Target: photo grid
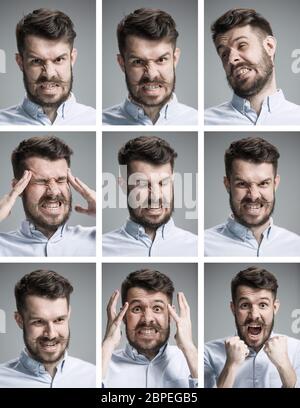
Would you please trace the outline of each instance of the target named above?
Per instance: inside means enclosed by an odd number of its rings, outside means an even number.
[[[0,154],[2,177],[0,187],[0,388],[97,388],[102,402],[122,402],[118,397],[122,388],[123,402],[133,403],[142,390],[189,392],[190,402],[196,403],[208,388],[300,388],[300,236],[299,205],[300,101],[299,2],[292,0],[269,7],[267,0],[254,1],[182,0],[53,0],[12,1],[1,4],[0,37]],[[288,30],[281,23],[282,12],[291,23]]]

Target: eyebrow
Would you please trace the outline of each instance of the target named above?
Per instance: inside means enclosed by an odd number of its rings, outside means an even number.
[[[28,58],[34,58],[42,60],[43,60],[45,59],[41,57],[36,54],[32,53],[29,53],[28,56]],[[68,53],[66,52],[64,53],[59,55],[54,58],[54,59],[61,58],[68,56]]]
[[[143,60],[148,60],[141,57],[134,55],[136,54],[132,54],[130,55],[129,55],[128,59],[135,59],[135,58]],[[163,54],[156,58],[155,60],[157,60],[166,56],[168,56],[172,54],[169,52],[167,52]]]
[[[139,303],[138,304],[142,303],[142,300],[138,299],[134,299],[128,304],[131,305],[135,303]],[[165,305],[165,302],[159,299],[154,300],[152,303],[163,303],[161,304]]]
[[[234,177],[234,180],[237,181],[243,181],[247,183],[249,183],[248,181],[243,178],[239,176]],[[258,182],[260,183],[268,181],[272,181],[272,178],[269,177],[269,178],[264,179]]]
[[[38,316],[32,315],[34,316],[30,316],[29,319],[30,320],[37,320],[48,321],[42,317],[40,317],[37,315]],[[50,321],[55,320],[62,318],[66,318],[68,317],[67,313],[66,315],[62,315],[58,316],[53,319],[50,319]]]
[[[67,176],[61,176],[56,178],[54,177],[48,178],[38,177],[37,178],[33,177],[32,180],[35,181],[42,182],[46,182],[52,179],[53,178],[57,181],[60,181],[67,180]]]
[[[233,42],[237,42],[238,41],[241,39],[248,39],[248,37],[246,36],[241,36],[237,37],[237,38],[233,40]],[[221,45],[217,46],[217,52],[219,53],[220,48],[225,48],[227,47],[223,44],[219,44]]]
[[[238,302],[244,301],[247,300],[245,301],[250,301],[250,299],[246,297],[243,297],[239,299]],[[270,301],[270,298],[266,297],[262,297],[257,300],[266,300]]]

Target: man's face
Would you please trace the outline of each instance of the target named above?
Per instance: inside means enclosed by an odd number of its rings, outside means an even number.
[[[242,285],[237,288],[237,294],[234,304],[231,302],[231,308],[234,315],[237,329],[239,337],[250,347],[257,351],[261,348],[268,339],[272,331],[274,323],[274,317],[279,308],[279,301],[274,299],[271,290],[253,288]]]
[[[53,300],[33,295],[26,297],[26,307],[22,314],[16,313],[15,317],[18,324],[23,331],[23,336],[25,344],[30,356],[43,364],[50,364],[58,362],[63,356],[69,344],[70,335],[69,324],[70,310],[69,310],[66,298],[60,298]]]
[[[155,357],[159,350],[168,340],[170,332],[170,323],[168,310],[167,306],[170,302],[166,294],[159,292],[150,292],[141,288],[135,287],[128,290],[126,302],[130,303],[124,319],[126,327],[126,333],[128,341],[139,353],[144,355],[148,358],[151,359]]]
[[[269,163],[265,163],[257,164],[239,159],[235,159],[232,164],[232,172],[230,178],[224,177],[224,184],[230,196],[230,205],[234,216],[237,221],[248,228],[261,226],[268,222],[271,215],[274,209],[275,203],[275,192],[279,183],[279,174],[275,178],[273,165]]]
[[[26,160],[26,168],[32,172],[32,176],[29,183],[23,193],[23,205],[25,213],[28,219],[34,223],[36,227],[49,232],[54,232],[61,225],[67,221],[71,212],[71,193],[67,178],[68,165],[65,159],[61,159],[52,161],[37,157],[33,157]]]
[[[128,203],[128,207],[131,219],[147,228],[156,229],[170,220],[174,208],[173,177],[172,169],[170,163],[159,165],[154,165],[141,161],[135,160],[130,162],[127,185]]]
[[[150,107],[158,107],[164,105],[170,98],[175,87],[175,70],[179,57],[180,51],[177,47],[175,51],[171,43],[163,40],[155,41],[145,39],[130,35],[126,41],[126,49],[123,56],[118,55],[118,61],[125,74],[127,87],[131,98],[137,103],[143,106]]]
[[[258,36],[257,32],[248,25],[248,26],[234,28],[218,36],[215,43],[218,53],[222,61],[227,78],[229,84],[236,94],[244,98],[250,97],[257,94],[271,82],[274,68],[273,61],[276,45],[275,39],[269,35],[264,41]]]
[[[43,107],[57,107],[69,97],[72,87],[72,67],[75,62],[77,53],[75,49],[71,50],[69,44],[62,40],[49,40],[34,35],[30,35],[25,38],[25,49],[23,55],[17,54],[16,59],[19,66],[23,73],[23,78],[28,97],[32,101]]]

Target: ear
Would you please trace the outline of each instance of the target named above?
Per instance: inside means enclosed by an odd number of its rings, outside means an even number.
[[[21,71],[23,71],[23,60],[22,56],[18,53],[16,53],[15,56],[16,63],[17,63]]]
[[[77,54],[77,49],[75,48],[73,48],[71,52],[71,61],[72,67],[73,67],[76,61],[78,53]]]
[[[277,174],[274,180],[274,184],[275,190],[276,191],[280,182],[280,176]]]
[[[274,60],[274,57],[276,49],[277,42],[275,37],[268,35],[263,41],[263,46],[268,55]]]
[[[23,329],[23,325],[24,325],[23,319],[19,312],[15,312],[14,315],[15,320],[20,329]]]
[[[276,315],[280,307],[280,303],[279,299],[276,299],[274,302],[274,314]]]
[[[178,63],[180,58],[181,52],[180,48],[176,48],[174,52],[174,63],[175,67],[176,67]]]
[[[230,308],[232,312],[232,313],[235,317],[235,306],[233,302],[231,300],[230,304]]]
[[[122,191],[126,196],[127,193],[127,183],[124,179],[124,178],[120,176],[119,178],[118,176],[118,183]]]
[[[230,182],[228,178],[226,177],[228,176],[224,176],[223,181],[225,187],[228,193],[230,192]]]
[[[125,72],[125,61],[122,55],[121,54],[117,54],[117,60],[120,67],[123,72]]]

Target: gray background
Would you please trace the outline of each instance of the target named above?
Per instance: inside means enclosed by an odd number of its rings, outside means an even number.
[[[235,335],[235,326],[234,317],[230,309],[231,293],[230,286],[232,278],[240,271],[252,266],[259,266],[264,268],[273,273],[277,278],[279,287],[277,292],[277,296],[280,302],[280,308],[275,317],[274,331],[278,333],[300,339],[300,334],[294,334],[291,330],[291,326],[293,322],[291,315],[292,311],[300,308],[300,300],[299,296],[300,290],[300,264],[286,264],[279,263],[275,264],[265,263],[261,264],[228,263],[224,264],[205,264],[204,284],[205,302],[204,306],[205,316],[205,341]]]
[[[154,263],[138,264],[134,263],[126,264],[104,264],[102,266],[102,337],[104,337],[107,322],[106,307],[111,296],[114,290],[121,289],[121,284],[128,274],[134,271],[144,268],[149,268],[157,270],[168,276],[173,282],[175,290],[173,297],[173,303],[176,307],[177,314],[179,312],[177,298],[178,291],[183,291],[190,307],[191,315],[193,338],[194,343],[197,347],[198,341],[197,337],[198,329],[198,302],[197,289],[198,285],[197,274],[197,264],[188,263],[182,264],[158,263]],[[176,324],[171,320],[170,344],[176,344],[174,337],[176,330]],[[123,326],[122,331],[123,333],[121,342],[118,347],[118,349],[124,347],[126,340],[125,326]],[[117,311],[121,306],[121,300],[119,300],[117,306]]]
[[[117,26],[123,17],[128,14],[139,8],[145,7],[150,8],[158,8],[169,13],[175,21],[179,35],[177,42],[177,46],[181,49],[181,55],[176,70],[176,87],[175,91],[180,103],[181,102],[197,109],[197,45],[198,41],[197,28],[197,0],[121,0],[111,0],[107,1],[103,1],[102,15],[103,39],[103,49],[102,53],[103,57],[103,86],[102,84],[103,96],[102,102],[104,108],[121,103],[127,95],[127,90],[124,75],[117,62],[118,47],[116,33]]]
[[[299,159],[300,151],[300,135],[296,132],[261,132],[257,133],[249,132],[206,132],[205,137],[205,189],[204,193],[205,201],[205,229],[218,224],[223,223],[231,212],[229,204],[229,195],[226,190],[223,183],[223,176],[225,175],[224,156],[225,151],[229,146],[231,142],[246,137],[254,136],[264,138],[278,148],[280,154],[278,170],[281,180],[276,193],[276,200],[275,209],[273,215],[275,224],[297,233],[300,234],[299,202],[300,198],[299,178],[300,170],[300,163]]]
[[[232,99],[232,92],[227,83],[226,76],[211,37],[210,27],[213,22],[228,10],[235,7],[250,8],[254,8],[270,22],[274,35],[277,40],[277,47],[275,60],[277,87],[282,89],[287,99],[298,104],[300,103],[300,74],[296,74],[292,72],[291,67],[293,60],[290,55],[294,49],[299,49],[300,27],[299,22],[300,8],[300,4],[299,0],[251,0],[240,0],[237,2],[234,0],[205,0],[205,22],[204,27],[205,55],[204,59],[205,85],[205,108],[216,105]]]
[[[38,269],[49,269],[54,271],[69,279],[74,289],[70,299],[71,309],[72,307],[70,322],[71,339],[69,349],[70,355],[90,362],[96,364],[96,284],[95,264],[65,263],[30,263],[20,264],[22,263],[8,264],[4,263],[0,265],[0,309],[4,310],[6,314],[6,334],[0,333],[0,364],[11,359],[17,358],[24,347],[23,336],[22,332],[17,325],[14,319],[14,313],[16,309],[14,293],[14,286],[24,275]]]
[[[96,101],[96,25],[95,0],[28,0],[24,1],[18,0],[1,1],[0,12],[0,35],[1,41],[0,48],[4,50],[6,54],[6,74],[0,73],[0,108],[6,108],[20,103],[25,95],[25,91],[23,83],[23,76],[15,60],[15,54],[17,50],[15,33],[15,29],[18,22],[25,15],[39,8],[43,8],[57,9],[67,14],[73,22],[75,30],[77,34],[74,45],[78,52],[77,60],[73,69],[74,76],[73,91],[78,102],[84,104],[95,107]]]
[[[178,154],[178,156],[175,160],[174,172],[182,174],[185,172],[193,174],[193,200],[196,200],[196,188],[195,175],[197,172],[197,132],[143,132],[103,132],[103,140],[102,144],[103,154],[103,172],[108,172],[114,174],[116,178],[119,176],[118,153],[119,149],[129,140],[141,136],[157,136],[167,141]],[[103,233],[110,231],[123,225],[128,216],[128,212],[127,208],[103,208],[103,218],[102,222],[103,228]],[[185,212],[190,210],[185,208],[175,208],[173,215],[174,220],[177,226],[185,229],[197,234],[197,219],[190,220],[185,218]],[[176,188],[174,193],[176,197]],[[120,189],[119,193],[123,194]]]
[[[54,132],[0,132],[0,155],[1,171],[0,196],[1,198],[11,190],[11,182],[13,178],[13,172],[11,162],[11,156],[12,152],[18,145],[21,141],[34,136],[53,135],[60,138],[72,148],[73,154],[71,157],[71,168],[73,176],[78,176],[81,180],[91,188],[95,190],[96,182],[96,144],[94,132]],[[1,232],[9,231],[17,229],[25,217],[21,198],[18,198],[9,217],[1,222],[0,228]],[[71,225],[94,226],[96,222],[95,218],[82,214],[77,213],[73,210],[68,223]],[[73,207],[78,204],[86,207],[86,202],[72,187]]]

